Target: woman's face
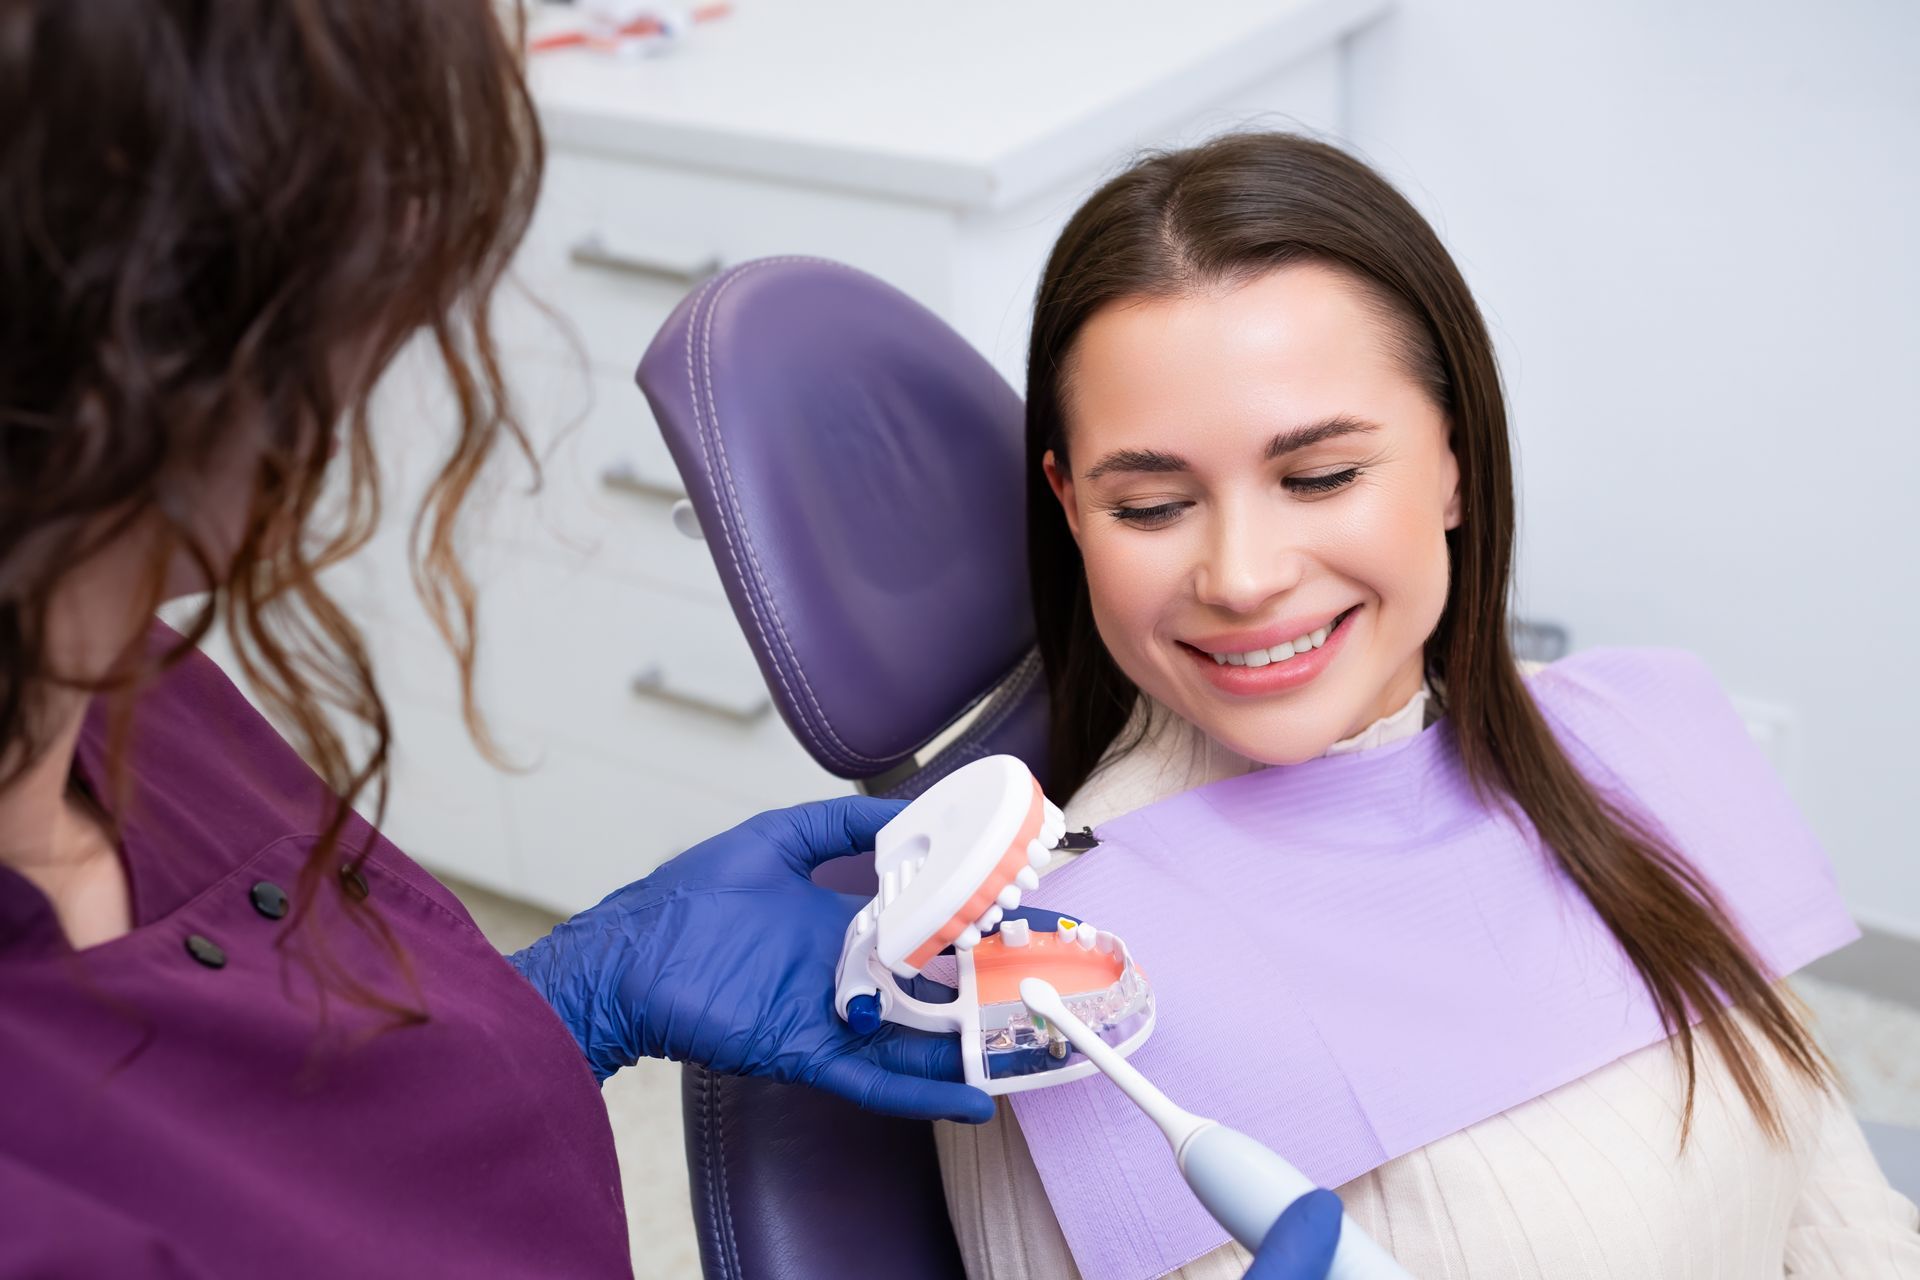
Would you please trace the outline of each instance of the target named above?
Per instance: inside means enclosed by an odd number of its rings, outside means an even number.
[[[1449,583],[1445,531],[1459,524],[1458,470],[1444,414],[1396,359],[1392,324],[1347,277],[1328,267],[1301,264],[1194,296],[1122,302],[1097,312],[1078,336],[1065,395],[1071,475],[1050,452],[1043,463],[1083,556],[1098,631],[1117,664],[1140,688],[1232,750],[1270,765],[1302,762],[1402,706],[1421,686],[1423,645],[1441,617]]]

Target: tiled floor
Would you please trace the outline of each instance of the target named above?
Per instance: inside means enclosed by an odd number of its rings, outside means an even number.
[[[648,1061],[620,1073],[604,1089],[621,1164],[637,1280],[688,1280],[699,1275],[680,1132],[679,1066]],[[1831,982],[1802,976],[1794,984],[1813,1011],[1818,1035],[1838,1065],[1863,1120],[1920,1127],[1920,1010]],[[556,921],[549,913],[477,889],[455,885],[484,931],[504,952],[516,949],[546,932]]]

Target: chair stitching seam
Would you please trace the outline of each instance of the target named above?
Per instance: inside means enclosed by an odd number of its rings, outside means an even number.
[[[801,254],[767,259],[748,265],[725,279],[714,292],[701,325],[700,343],[707,411],[704,420],[696,411],[696,422],[702,424],[702,435],[708,435],[705,424],[711,422],[710,440],[724,480],[727,513],[739,527],[739,541],[745,549],[752,571],[752,596],[764,596],[764,605],[779,637],[784,661],[777,655],[775,664],[784,689],[792,696],[787,667],[804,692],[814,714],[810,716],[842,756],[843,762],[858,766],[882,765],[886,759],[863,755],[844,741],[830,721],[798,660],[777,603],[767,583],[750,533],[742,516],[725,444],[720,429],[711,371],[711,327],[723,295],[735,283],[758,268],[794,262],[810,262],[846,269],[842,264]],[[741,566],[733,550],[733,535],[727,519],[721,521],[737,573]],[[763,644],[771,644],[755,607],[755,619]],[[689,350],[689,381],[692,377],[690,345]]]
[[[736,1236],[726,1167],[726,1118],[724,1100],[718,1078],[709,1073],[714,1102],[713,1107],[717,1137],[718,1167],[725,1208],[724,1224],[728,1252],[736,1273],[743,1276],[744,1270]]]
[[[700,322],[702,308],[707,305],[708,296],[722,281],[717,277],[703,286],[694,300],[686,347],[686,374],[709,490],[722,505],[721,534],[734,572],[744,585],[749,617],[764,649],[772,653],[773,646],[761,614],[761,606],[758,598],[757,565],[750,574],[734,544],[732,525],[727,507],[731,500],[722,490],[714,474],[713,438],[717,436],[717,428],[710,432],[706,415],[702,411],[702,382],[695,374],[694,351],[696,346],[702,347],[702,363],[710,377],[710,357],[706,347],[710,334],[712,309],[708,307],[705,327]],[[773,654],[776,677],[790,702],[796,698],[779,654]],[[712,404],[711,393],[705,399]]]
[[[731,1207],[727,1197],[724,1146],[718,1111],[718,1082],[715,1074],[703,1068],[695,1067],[701,1074],[699,1089],[700,1149],[703,1156],[703,1180],[706,1184],[709,1221],[706,1228],[717,1255],[722,1277],[739,1280],[742,1275],[737,1247],[731,1224]]]

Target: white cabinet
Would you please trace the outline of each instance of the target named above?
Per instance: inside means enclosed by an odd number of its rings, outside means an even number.
[[[950,321],[1019,386],[1029,300],[1047,249],[1076,203],[1139,147],[1186,141],[1235,125],[1339,128],[1342,37],[1382,11],[1377,0],[1223,0],[1181,8],[1088,0],[1045,6],[990,2],[940,12],[888,3],[810,4],[742,5],[661,60],[605,60],[583,52],[540,56],[532,74],[552,149],[541,204],[499,312],[500,342],[547,473],[541,493],[527,496],[520,468],[504,457],[470,522],[467,549],[481,598],[479,694],[514,771],[486,765],[464,733],[451,665],[412,596],[401,548],[446,415],[445,395],[410,354],[382,390],[380,428],[395,454],[387,524],[362,563],[341,569],[331,583],[366,622],[397,732],[388,832],[433,867],[558,909],[578,909],[695,841],[761,808],[848,790],[805,757],[774,713],[703,545],[677,535],[667,515],[681,486],[631,374],[660,322],[703,273],[754,257],[788,253],[835,257],[892,282]]]

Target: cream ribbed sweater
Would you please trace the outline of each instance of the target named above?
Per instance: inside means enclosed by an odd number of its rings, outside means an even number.
[[[1685,1156],[1675,1156],[1684,1087],[1682,1068],[1665,1043],[1648,1047],[1554,1091],[1405,1155],[1337,1188],[1350,1216],[1421,1280],[1746,1280],[1783,1276],[1841,1280],[1920,1280],[1920,1211],[1888,1187],[1845,1100],[1805,1088],[1776,1062],[1771,1077],[1785,1105],[1790,1145],[1769,1144],[1704,1036],[1693,1124]],[[970,1280],[1070,1280],[1079,1276],[1011,1108],[1002,1098],[995,1119],[982,1127],[938,1123],[936,1136],[950,1213]],[[1161,709],[1151,709],[1139,747],[1103,765],[1066,807],[1070,828],[1093,825],[1187,789],[1257,768]],[[1425,688],[1403,708],[1328,751],[1360,750],[1419,732],[1429,721]],[[1252,1259],[1231,1243],[1171,1273],[1178,1280],[1238,1280]]]

